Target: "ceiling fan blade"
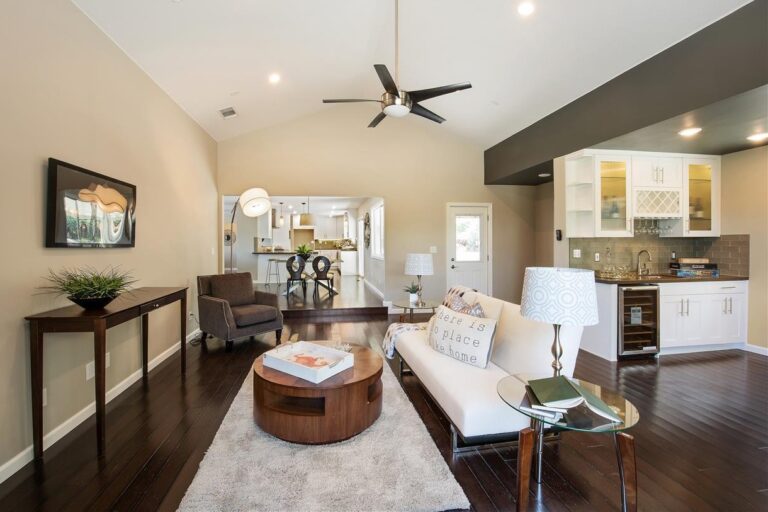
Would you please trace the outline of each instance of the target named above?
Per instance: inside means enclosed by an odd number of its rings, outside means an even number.
[[[366,102],[374,102],[381,103],[381,100],[361,99],[323,99],[322,102],[325,103],[345,103]]]
[[[399,97],[397,85],[393,79],[386,66],[382,64],[375,64],[374,67],[386,92],[387,92],[396,96]]]
[[[471,83],[465,82],[461,83],[414,91],[409,91],[409,95],[414,103],[423,101],[428,99],[447,94],[466,89],[471,88]]]
[[[441,123],[445,121],[445,119],[431,111],[422,106],[418,104],[414,103],[411,109],[411,113],[420,116],[438,123]]]
[[[377,126],[386,116],[387,115],[383,113],[385,112],[380,112],[371,122],[368,126],[369,128],[373,128]]]

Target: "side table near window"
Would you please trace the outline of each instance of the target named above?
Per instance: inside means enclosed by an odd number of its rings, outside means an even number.
[[[509,376],[500,380],[497,386],[498,395],[515,410],[531,419],[531,428],[522,429],[519,434],[517,500],[517,511],[526,510],[529,493],[529,485],[532,461],[534,465],[534,477],[537,483],[541,483],[543,442],[545,425],[555,431],[564,431],[611,434],[615,446],[621,484],[621,510],[633,512],[637,510],[637,479],[634,438],[623,432],[637,424],[640,415],[632,403],[618,394],[582,380],[574,379],[580,385],[584,387],[600,398],[614,410],[623,421],[619,423],[613,423],[598,425],[585,424],[582,417],[578,422],[570,420],[567,415],[557,420],[548,417],[536,415],[520,408],[525,382],[518,376]]]
[[[123,293],[102,310],[87,310],[75,305],[29,316],[25,318],[30,324],[30,345],[34,459],[43,457],[43,339],[45,333],[71,332],[93,332],[94,347],[97,447],[99,455],[103,454],[105,445],[106,369],[105,365],[106,347],[106,331],[110,328],[136,318],[141,318],[141,328],[143,376],[147,377],[148,363],[149,313],[162,307],[176,302],[180,302],[180,330],[181,374],[185,374],[187,287],[142,287]]]
[[[393,307],[400,308],[404,310],[404,314],[409,313],[409,322],[413,324],[414,318],[414,310],[431,310],[434,315],[437,307],[440,306],[440,302],[434,301],[424,301],[424,303],[419,305],[411,302],[407,300],[401,301],[393,301]]]

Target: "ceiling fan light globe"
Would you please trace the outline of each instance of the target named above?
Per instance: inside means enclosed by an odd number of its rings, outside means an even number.
[[[392,117],[398,118],[406,116],[410,112],[410,108],[404,105],[400,104],[394,104],[385,106],[383,110],[386,115]]]

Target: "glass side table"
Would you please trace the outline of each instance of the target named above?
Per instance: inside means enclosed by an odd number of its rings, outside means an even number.
[[[623,511],[637,511],[637,482],[634,438],[623,432],[637,424],[640,414],[631,402],[618,394],[586,381],[578,379],[572,379],[605,402],[622,419],[621,423],[600,422],[596,423],[584,418],[570,418],[566,415],[558,419],[535,414],[520,408],[525,392],[526,379],[520,376],[509,376],[500,380],[497,385],[498,395],[513,409],[531,419],[531,427],[522,430],[519,434],[518,463],[518,510],[525,510],[527,505],[531,467],[533,462],[533,474],[537,483],[541,483],[544,430],[546,426],[555,431],[567,431],[611,434],[615,447],[621,483],[621,502]]]
[[[393,307],[400,308],[404,310],[404,314],[409,312],[409,322],[413,323],[414,310],[426,310],[431,309],[434,315],[436,309],[441,303],[437,301],[425,301],[421,304],[412,303],[407,300],[402,300],[400,301],[393,301]]]

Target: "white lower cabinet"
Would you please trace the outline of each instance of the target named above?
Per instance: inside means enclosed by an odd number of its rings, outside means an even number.
[[[728,282],[676,283],[661,283],[660,288],[660,346],[662,351],[667,348],[690,347],[731,343],[745,343],[747,331],[747,281],[729,281]]]

